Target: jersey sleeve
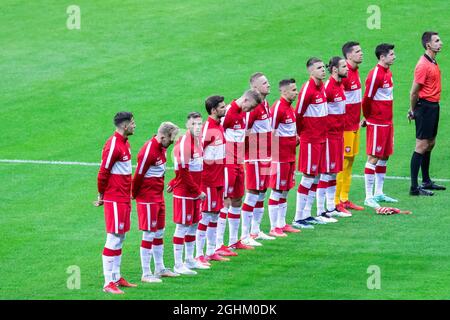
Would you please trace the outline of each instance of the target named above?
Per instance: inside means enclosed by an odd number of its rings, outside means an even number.
[[[427,70],[426,66],[422,63],[419,63],[416,67],[414,73],[414,82],[415,82],[421,85],[424,85],[425,83],[426,78],[427,74]]]
[[[154,155],[151,149],[153,143],[149,142],[146,147],[141,149],[138,155],[137,163],[137,167],[132,181],[132,198],[136,198],[139,193],[140,188],[144,179],[146,172],[155,161]]]
[[[116,146],[116,138],[114,135],[113,138],[107,141],[102,151],[102,160],[100,168],[98,173],[97,182],[98,191],[101,195],[105,192],[111,172],[111,170],[115,163],[118,159],[120,154]]]

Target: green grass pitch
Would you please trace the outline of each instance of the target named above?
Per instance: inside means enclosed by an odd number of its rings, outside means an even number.
[[[278,98],[277,83],[281,78],[294,77],[299,84],[307,80],[305,61],[311,56],[320,56],[326,61],[333,55],[339,55],[342,44],[349,40],[359,40],[364,52],[364,61],[360,68],[362,81],[376,62],[374,47],[381,42],[394,42],[397,59],[394,66],[395,152],[388,165],[388,175],[408,178],[410,157],[414,146],[414,126],[406,120],[413,69],[423,50],[420,43],[421,32],[429,29],[438,31],[444,43],[443,52],[437,57],[442,73],[441,121],[436,149],[433,153],[431,172],[434,178],[448,178],[449,155],[448,122],[450,101],[448,88],[450,69],[447,46],[450,36],[447,1],[391,1],[377,1],[381,11],[381,29],[370,30],[366,27],[368,1],[215,1],[211,0],[189,1],[73,1],[81,10],[81,30],[67,30],[67,1],[39,1],[26,2],[3,0],[1,5],[0,52],[2,135],[0,142],[0,159],[15,159],[99,162],[102,145],[113,132],[112,117],[118,111],[125,109],[134,112],[138,130],[130,140],[135,164],[137,152],[162,121],[169,120],[183,126],[186,113],[197,110],[207,116],[202,103],[209,94],[223,94],[228,102],[245,91],[250,73],[264,71],[273,86],[268,100],[271,104]],[[0,163],[0,235],[0,299],[448,299],[450,282],[449,202],[447,190],[427,199],[408,197],[409,180],[388,180],[385,185],[386,193],[400,199],[399,207],[413,210],[413,215],[379,216],[367,210],[339,222],[268,243],[252,252],[243,252],[229,262],[214,264],[211,270],[201,270],[197,276],[166,280],[161,284],[141,284],[120,297],[108,296],[101,291],[103,283],[101,253],[105,239],[103,210],[92,206],[96,193],[97,167]],[[141,234],[137,229],[137,215],[133,209],[132,228],[124,244],[122,272],[130,281],[140,282],[139,249]],[[167,266],[173,267],[172,245],[171,196],[166,196],[167,216],[165,260]],[[381,290],[371,290],[367,288],[368,268],[374,265],[381,269]],[[67,287],[67,268],[74,265],[81,269],[81,288],[72,290]],[[363,199],[363,180],[355,177],[350,197],[360,204]],[[365,144],[362,138],[361,151],[354,169],[355,174],[363,174]],[[295,194],[292,190],[289,199],[288,220],[292,219],[295,209]],[[263,226],[267,231],[269,218],[265,215]],[[169,170],[166,181],[174,176]]]

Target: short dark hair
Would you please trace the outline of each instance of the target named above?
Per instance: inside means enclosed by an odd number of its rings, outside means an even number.
[[[249,81],[251,85],[252,84],[253,84],[254,81],[259,78],[263,76],[264,76],[264,74],[260,72],[255,72],[257,73],[252,74]]]
[[[291,79],[284,79],[279,82],[279,87],[280,89],[285,86],[287,86],[291,84],[296,83],[295,79],[293,78],[289,78]]]
[[[133,117],[133,115],[131,112],[127,112],[123,111],[122,112],[118,112],[114,117],[114,124],[116,127],[123,123],[123,122],[127,121],[131,121]]]
[[[224,97],[222,96],[216,95],[208,97],[205,101],[205,107],[208,114],[209,115],[211,115],[212,109],[213,109],[217,108],[220,103],[224,101]]]
[[[197,112],[190,112],[187,116],[187,120],[193,119],[202,118],[202,117],[201,113]]]
[[[332,73],[333,67],[339,68],[339,63],[342,59],[343,60],[345,59],[339,56],[334,56],[336,57],[332,57],[329,62],[326,66],[329,72]]]
[[[426,44],[431,42],[431,41],[433,35],[438,35],[438,33],[433,31],[428,31],[424,32],[421,39],[423,47],[426,49]]]
[[[386,56],[389,52],[389,51],[394,49],[395,46],[393,44],[383,43],[377,46],[375,50],[375,54],[378,60],[379,58],[380,60],[381,55]]]
[[[354,45],[355,46],[361,45],[357,42],[355,41],[349,41],[344,44],[342,48],[342,51],[344,58],[347,58],[347,54],[351,53],[353,49]]]
[[[312,57],[308,59],[306,65],[307,69],[308,68],[314,64],[318,62],[323,62],[322,60],[316,57]]]

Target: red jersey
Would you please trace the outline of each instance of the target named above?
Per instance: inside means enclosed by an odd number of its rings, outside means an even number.
[[[124,202],[130,202],[131,192],[131,179],[132,171],[130,146],[127,138],[116,132],[106,142],[103,148],[102,155],[102,161],[97,180],[98,188],[98,192],[103,195],[103,199],[107,201]]]
[[[348,73],[347,77],[342,79],[342,84],[344,89],[346,101],[346,109],[344,129],[346,131],[357,131],[359,128],[361,112],[362,97],[361,82],[359,74],[358,68],[353,68],[347,61]]]
[[[216,121],[213,118],[209,117],[203,126],[202,131],[203,161],[202,183],[208,187],[224,187],[224,175],[225,153],[225,140],[223,127]]]
[[[201,194],[201,183],[203,164],[203,152],[199,138],[197,138],[191,135],[190,130],[186,134],[179,138],[174,147],[173,154],[174,152],[174,160],[175,178],[171,180],[169,184],[173,189],[173,196],[195,198]]]
[[[245,139],[245,161],[271,161],[271,119],[268,101],[265,100],[257,106],[254,110],[246,113],[246,127],[248,134]]]
[[[328,132],[328,136],[335,137],[342,137],[345,125],[346,111],[346,98],[343,87],[342,82],[338,82],[331,76],[325,85],[325,90],[327,98],[327,105],[328,113],[327,120]]]
[[[291,104],[281,97],[280,100],[276,101],[270,110],[272,118],[273,138],[273,150],[272,157],[274,162],[296,162],[296,139],[297,135],[296,128],[296,116]]]
[[[166,163],[166,149],[157,140],[155,136],[152,139],[146,142],[137,155],[138,161],[136,171],[132,183],[132,196],[139,202],[143,202],[147,203],[154,202],[164,202],[164,179]]]
[[[318,143],[325,142],[327,135],[327,129],[326,122],[327,110],[325,90],[322,81],[318,86],[311,77],[303,86],[299,94],[296,110],[296,118],[297,132],[301,140],[310,143]]]
[[[223,125],[226,142],[226,164],[242,164],[244,161],[244,151],[245,147],[244,143],[245,139],[246,119],[245,120],[246,113],[237,105],[235,99],[227,108],[226,114],[223,119]]]
[[[362,105],[364,117],[366,118],[367,122],[374,124],[392,124],[393,114],[393,83],[392,74],[389,68],[385,68],[378,64],[377,66],[369,72],[366,81],[366,87]]]

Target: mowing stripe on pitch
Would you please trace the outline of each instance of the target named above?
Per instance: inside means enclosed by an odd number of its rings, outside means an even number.
[[[61,165],[84,166],[100,166],[100,163],[92,162],[88,162],[66,161],[59,161],[37,160],[32,160],[10,159],[0,159],[0,163],[17,164],[27,164],[50,165]],[[410,177],[394,176],[386,176],[385,179],[398,180],[410,180]],[[450,179],[444,178],[437,178],[433,181],[446,182],[450,182]],[[352,177],[357,178],[363,179],[364,175],[353,174]],[[166,169],[172,170],[174,167],[166,167]],[[300,175],[300,173],[296,172],[296,175]],[[134,164],[133,167],[137,167]]]

